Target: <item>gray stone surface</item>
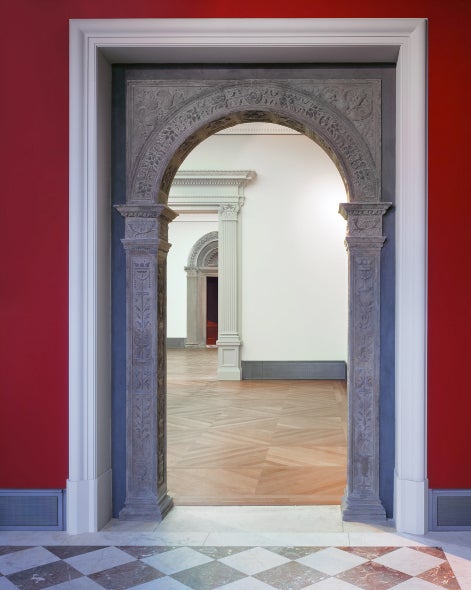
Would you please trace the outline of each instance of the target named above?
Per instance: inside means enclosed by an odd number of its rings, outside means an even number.
[[[166,493],[165,386],[165,261],[168,246],[166,230],[172,215],[165,206],[172,181],[179,166],[188,153],[206,137],[224,128],[241,122],[267,121],[289,126],[314,140],[326,150],[336,164],[345,182],[349,202],[340,207],[348,222],[346,243],[349,254],[349,452],[347,486],[344,502],[344,518],[348,520],[385,520],[385,512],[379,498],[379,434],[380,258],[383,242],[382,217],[390,204],[381,203],[381,162],[380,82],[376,80],[266,80],[208,81],[210,82],[141,80],[128,82],[127,149],[127,206],[118,208],[126,218],[127,293],[128,337],[127,352],[128,379],[127,392],[127,497],[121,517],[136,518],[162,517],[172,504]],[[224,221],[231,221],[238,212],[226,210],[221,215]]]
[[[167,495],[166,464],[166,334],[165,326],[166,310],[166,258],[169,247],[168,238],[168,223],[177,215],[165,205],[124,205],[116,207],[125,218],[125,237],[122,241],[126,252],[127,348],[126,442],[126,495],[125,506],[120,513],[120,519],[162,519],[172,506],[171,498]]]
[[[348,407],[349,417],[347,479],[347,486],[343,503],[343,516],[346,521],[386,521],[386,515],[379,497],[379,401],[380,387],[379,370],[380,348],[380,254],[385,239],[382,234],[382,217],[389,207],[389,203],[366,204],[362,203],[345,203],[340,205],[340,212],[347,220],[346,246],[349,254],[349,290]]]

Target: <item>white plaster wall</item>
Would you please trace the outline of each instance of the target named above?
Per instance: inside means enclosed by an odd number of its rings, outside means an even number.
[[[182,165],[182,169],[191,170],[218,169],[223,170],[252,169],[258,177],[245,188],[246,201],[241,213],[241,336],[243,344],[241,351],[243,360],[347,360],[347,257],[344,246],[345,222],[338,213],[338,203],[347,201],[343,183],[334,164],[319,146],[302,135],[214,135],[194,149]],[[172,223],[170,240],[174,243],[169,260],[169,336],[185,336],[184,319],[186,315],[183,282],[174,277],[172,256],[182,261],[183,249],[186,256],[196,239],[211,229],[206,225],[197,228],[195,224]],[[172,311],[172,299],[180,304],[180,311]],[[193,228],[190,236],[182,237],[186,226]],[[179,294],[172,292],[178,286]]]
[[[186,338],[187,329],[186,325],[187,319],[187,280],[184,268],[187,264],[189,254],[196,241],[204,235],[212,231],[217,231],[217,214],[209,214],[182,214],[169,225],[169,240],[172,245],[168,255],[167,278],[167,337]]]

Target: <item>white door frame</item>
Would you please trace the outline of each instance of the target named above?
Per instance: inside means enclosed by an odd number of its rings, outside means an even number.
[[[354,62],[373,63],[397,60],[396,103],[396,421],[395,520],[398,531],[422,535],[426,530],[427,487],[426,470],[426,181],[427,174],[426,146],[426,66],[427,44],[425,19],[134,19],[130,20],[70,20],[69,305],[69,477],[67,483],[67,531],[75,533],[99,530],[111,516],[110,257],[110,161],[111,63],[260,62]]]

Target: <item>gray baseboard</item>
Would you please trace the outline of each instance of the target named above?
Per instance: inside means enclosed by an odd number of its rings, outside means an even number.
[[[242,361],[242,379],[246,380],[267,379],[297,379],[301,380],[320,379],[325,379],[346,380],[346,365],[345,361]]]
[[[185,348],[185,338],[178,338],[174,337],[176,338],[167,338],[167,348],[170,349],[180,349]]]
[[[55,489],[26,490],[22,489],[1,489],[0,494],[0,530],[48,530],[52,531],[65,529],[65,490]]]
[[[429,529],[432,531],[458,531],[471,530],[471,489],[433,489],[429,491]]]

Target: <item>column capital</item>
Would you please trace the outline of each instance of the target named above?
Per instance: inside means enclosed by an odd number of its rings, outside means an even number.
[[[243,204],[244,199],[239,198],[238,202],[223,204],[219,206],[218,212],[219,220],[222,221],[237,221],[239,212]]]
[[[170,246],[168,242],[168,223],[172,221],[178,214],[165,205],[154,204],[150,205],[120,205],[114,206],[125,219],[125,237],[122,241],[125,250],[134,249],[142,251],[155,252],[160,252],[163,256],[169,250]]]
[[[128,218],[132,217],[135,218],[158,219],[162,217],[169,222],[176,218],[179,215],[167,206],[162,204],[124,204],[122,205],[115,205],[115,208],[120,212],[123,217]]]
[[[387,210],[391,207],[392,203],[386,202],[379,202],[377,203],[341,203],[339,206],[339,212],[347,221],[347,237],[378,237],[382,237],[382,219]]]

